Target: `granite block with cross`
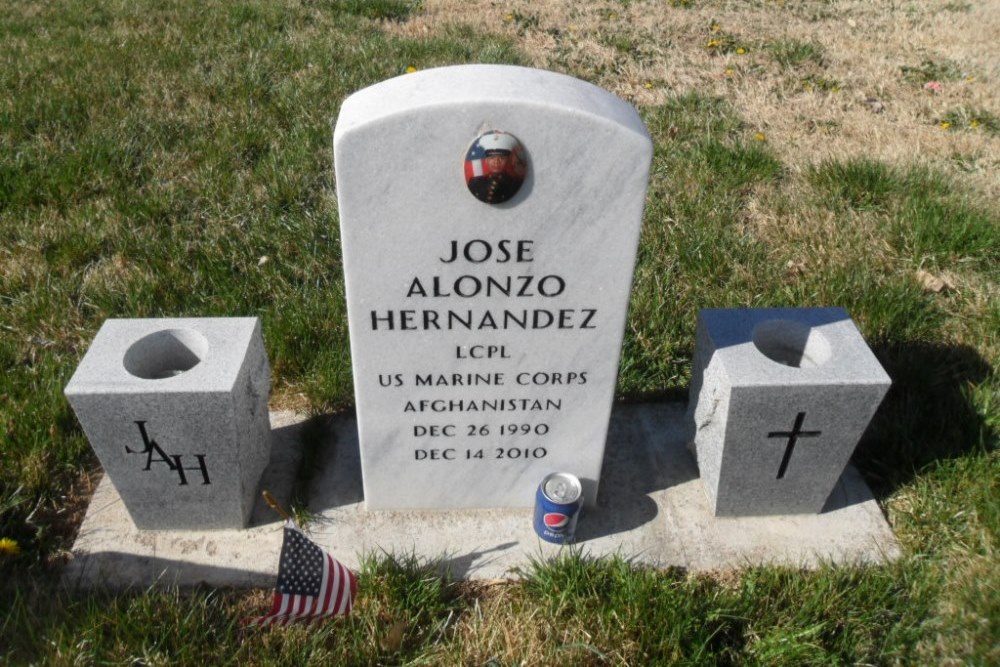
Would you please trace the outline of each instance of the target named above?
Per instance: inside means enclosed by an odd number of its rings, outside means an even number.
[[[64,391],[94,450],[138,529],[216,529],[245,527],[256,497],[258,483],[270,457],[270,426],[268,408],[270,371],[257,318],[183,318],[175,319],[109,319],[101,327]]]
[[[772,515],[820,512],[848,462],[852,453],[892,383],[845,310],[838,308],[787,308],[783,309],[705,309],[699,313],[688,416],[700,476],[716,516]]]
[[[506,507],[531,506],[536,486],[548,472],[565,471],[580,477],[587,503],[596,500],[653,146],[636,109],[607,91],[568,76],[520,67],[472,65],[422,71],[385,81],[354,94],[342,104],[333,140],[365,501],[368,509]]]

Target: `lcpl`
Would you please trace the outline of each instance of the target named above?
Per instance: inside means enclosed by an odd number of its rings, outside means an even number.
[[[494,358],[507,359],[511,358],[507,353],[504,345],[473,345],[466,351],[463,346],[456,347],[456,359],[490,359]]]

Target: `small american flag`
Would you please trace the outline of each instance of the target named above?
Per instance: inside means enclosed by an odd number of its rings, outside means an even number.
[[[313,620],[334,615],[347,615],[351,610],[357,589],[355,575],[308,538],[293,522],[287,521],[284,528],[283,542],[279,562],[279,572],[271,611],[265,616],[246,620],[248,626],[286,625],[292,622]]]
[[[482,177],[485,173],[481,157],[476,159],[467,159],[465,163],[465,178],[467,182],[474,177]]]

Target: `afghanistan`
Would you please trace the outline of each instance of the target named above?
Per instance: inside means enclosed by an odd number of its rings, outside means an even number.
[[[406,402],[403,412],[498,412],[521,411],[540,411],[561,410],[562,399],[546,399],[542,400],[526,398],[513,398],[511,399],[499,399],[489,400],[485,399],[473,400],[454,399],[450,400],[438,399],[428,399]]]

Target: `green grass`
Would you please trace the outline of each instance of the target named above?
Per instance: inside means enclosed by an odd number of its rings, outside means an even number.
[[[362,16],[371,19],[383,19],[395,21],[403,21],[420,8],[420,0],[342,0],[329,3],[332,7],[350,15]]]
[[[302,394],[316,415],[351,407],[353,398],[330,151],[331,121],[345,95],[407,69],[465,62],[526,63],[511,41],[456,25],[419,40],[396,36],[390,27],[421,11],[420,3],[303,0],[165,3],[65,0],[49,3],[8,2],[0,9],[0,167],[0,497],[0,537],[16,541],[20,554],[0,552],[0,590],[6,606],[0,618],[0,661],[15,664],[768,664],[994,664],[1000,661],[1000,570],[998,563],[1000,388],[995,369],[1000,356],[1000,207],[931,166],[889,165],[865,158],[819,161],[801,174],[787,168],[727,101],[699,94],[679,94],[641,112],[656,145],[617,391],[621,397],[685,396],[698,308],[832,305],[846,307],[894,380],[893,388],[855,456],[903,544],[904,558],[886,567],[827,566],[815,572],[761,567],[711,575],[635,567],[624,558],[594,560],[578,549],[526,567],[521,582],[490,586],[457,582],[411,554],[369,554],[360,572],[361,593],[353,616],[318,627],[241,634],[237,622],[267,608],[267,593],[216,590],[72,593],[53,585],[87,471],[97,465],[61,391],[100,324],[108,317],[260,315],[278,398]],[[822,65],[823,51],[813,43],[790,40],[763,48],[790,70]],[[959,64],[937,59],[903,72],[917,83],[961,77]],[[956,129],[990,132],[991,115],[967,109],[953,118]],[[949,273],[958,287],[930,293],[914,277],[917,270]],[[626,58],[643,43],[611,43]],[[597,76],[580,65],[567,72],[586,79]]]
[[[917,65],[905,65],[900,68],[904,80],[919,86],[931,81],[953,81],[963,77],[962,67],[955,61],[945,58],[927,59]]]
[[[877,211],[884,210],[891,194],[898,189],[897,179],[891,169],[882,163],[863,159],[858,159],[846,163],[836,162],[829,162],[815,167],[810,174],[810,179],[813,185],[830,196],[834,205],[839,204],[858,211]]]
[[[781,178],[781,165],[752,135],[723,101],[693,94],[675,99],[646,113],[644,119],[651,132],[662,139],[656,143],[646,217],[638,257],[630,310],[633,326],[627,327],[618,392],[629,395],[681,389],[687,385],[695,321],[690,315],[705,302],[728,306],[759,305],[760,301],[747,302],[751,281],[766,279],[766,275],[751,275],[766,253],[760,243],[743,232],[737,220],[752,186]]]
[[[818,165],[810,172],[810,180],[815,187],[828,197],[830,206],[878,214],[889,241],[901,255],[912,257],[917,263],[938,266],[955,266],[961,262],[974,264],[986,270],[995,269],[1000,259],[1000,217],[997,212],[976,201],[940,173],[919,166],[900,170],[863,158],[843,163],[831,162]]]
[[[831,93],[835,93],[841,90],[841,82],[835,79],[811,74],[803,78],[798,81],[798,88],[807,91],[818,91]]]
[[[790,38],[788,39],[778,40],[767,45],[767,50],[775,60],[784,68],[797,68],[807,64],[821,66],[824,61],[824,51],[822,46],[815,42]]]
[[[979,131],[995,136],[1000,135],[1000,117],[994,113],[984,109],[979,109],[960,107],[947,112],[937,121],[939,125],[947,124],[949,129]]]
[[[712,55],[732,54],[743,55],[749,52],[751,48],[746,42],[733,35],[721,32],[710,33],[708,40],[705,43],[706,50]]]
[[[264,595],[247,596],[235,591],[156,591],[82,597],[23,587],[14,598],[5,624],[25,631],[7,655],[16,663],[45,657],[53,662],[172,664],[231,663],[422,664],[510,664],[596,665],[603,664],[837,664],[870,662],[875,657],[912,664],[946,647],[920,646],[928,621],[955,621],[946,617],[927,618],[924,612],[947,585],[929,580],[917,560],[881,567],[826,568],[806,573],[786,568],[750,568],[728,581],[671,570],[636,568],[623,558],[593,560],[577,549],[551,560],[528,565],[521,580],[490,591],[457,582],[439,574],[434,563],[383,556],[367,560],[359,574],[359,587],[366,592],[350,617],[309,629],[295,628],[246,633],[239,629],[239,620],[261,613],[268,603]],[[489,631],[514,634],[514,640],[497,645],[479,635],[471,642],[467,634],[488,611],[496,617]],[[993,613],[995,597],[970,591],[973,598],[960,612],[966,616]],[[977,632],[983,640],[989,635],[978,628],[959,627],[960,633]],[[991,647],[983,645],[982,657],[989,657]]]

